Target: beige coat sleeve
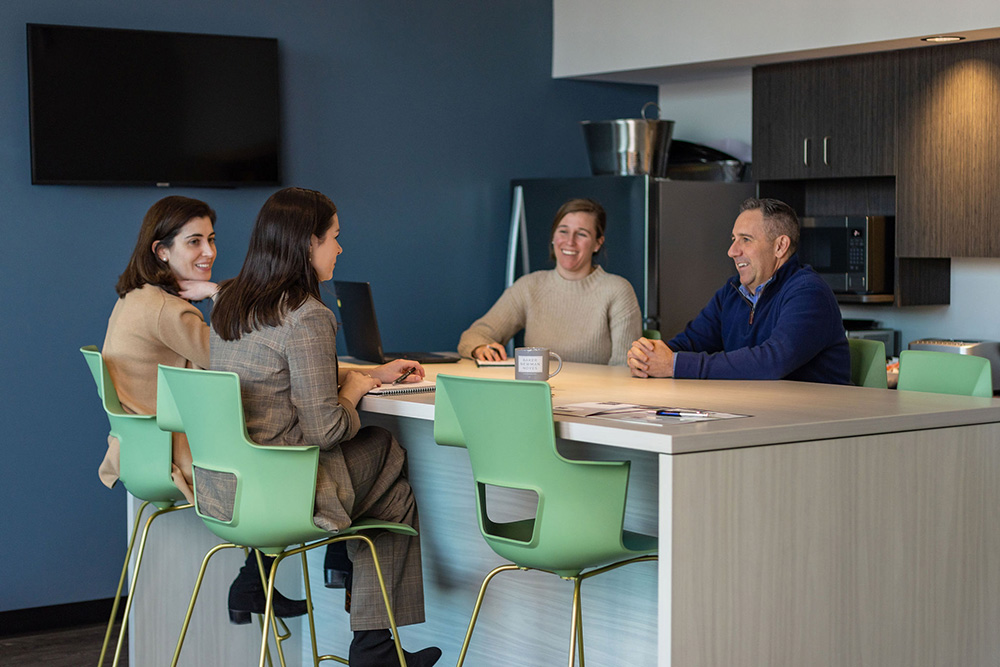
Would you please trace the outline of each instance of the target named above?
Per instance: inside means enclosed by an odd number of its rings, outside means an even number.
[[[161,341],[168,347],[187,360],[196,368],[205,369],[209,368],[209,328],[199,310],[188,302],[178,298],[174,299],[168,298],[160,310],[157,321],[157,334]]]

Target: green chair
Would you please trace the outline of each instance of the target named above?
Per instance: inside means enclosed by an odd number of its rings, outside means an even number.
[[[980,357],[942,352],[918,350],[907,350],[900,353],[898,390],[918,391],[992,398],[993,392],[990,361]]]
[[[272,603],[276,569],[286,556],[301,555],[314,664],[327,659],[347,664],[347,660],[333,655],[318,656],[305,551],[336,542],[359,539],[370,547],[401,666],[406,664],[374,544],[365,531],[382,530],[416,536],[416,529],[399,523],[361,519],[335,535],[313,524],[319,448],[315,446],[260,446],[250,440],[246,430],[238,376],[234,373],[177,368],[160,365],[158,372],[157,418],[162,428],[186,432],[193,459],[195,510],[209,530],[227,542],[211,549],[203,560],[171,665],[176,665],[208,562],[215,553],[227,548],[254,548],[275,558],[266,584],[267,596],[259,666],[263,667],[268,644],[268,622],[279,636]],[[277,643],[281,664],[285,665],[280,636]]]
[[[656,329],[644,329],[642,335],[646,338],[652,340],[662,340],[662,337],[660,331]]]
[[[143,501],[136,513],[98,664],[102,665],[106,654],[142,515],[148,505],[153,504],[156,509],[147,519],[142,532],[112,665],[119,663],[130,610],[135,593],[148,533],[154,519],[166,513],[191,507],[171,479],[172,459],[171,433],[158,429],[155,415],[138,415],[127,413],[122,407],[116,390],[102,356],[95,345],[80,348],[92,374],[110,426],[110,434],[118,439],[120,447],[120,466],[119,479],[133,496]]]
[[[881,341],[862,339],[848,338],[851,363],[851,382],[857,386],[887,389],[887,381],[885,346]]]
[[[569,666],[573,667],[578,652],[581,667],[584,663],[581,599],[581,583],[585,579],[634,562],[656,559],[657,538],[623,530],[629,462],[570,461],[557,453],[549,383],[437,375],[434,434],[437,444],[464,447],[468,449],[477,495],[477,512],[481,534],[493,551],[512,563],[495,568],[484,578],[457,664],[462,666],[487,587],[493,577],[503,571],[535,569],[549,572],[574,582],[569,657]],[[533,491],[538,496],[535,517],[507,522],[492,521],[487,509],[487,488],[492,486]]]

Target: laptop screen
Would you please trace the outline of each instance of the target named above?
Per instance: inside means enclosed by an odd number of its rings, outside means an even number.
[[[348,354],[358,360],[383,364],[398,358],[403,358],[421,363],[449,363],[456,362],[461,358],[456,354],[415,351],[405,352],[384,351],[382,341],[376,318],[372,293],[369,282],[334,281],[334,285]]]
[[[356,359],[378,363],[384,363],[382,344],[376,318],[370,284],[365,282],[334,281],[343,332],[348,354]]]

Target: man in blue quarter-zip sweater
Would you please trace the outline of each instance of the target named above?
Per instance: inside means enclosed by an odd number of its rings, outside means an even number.
[[[782,379],[841,384],[850,384],[850,355],[841,315],[833,291],[811,267],[800,264],[795,253],[799,239],[799,221],[793,209],[779,200],[750,198],[743,202],[732,232],[732,244],[727,254],[734,260],[739,277],[730,278],[685,330],[666,343],[642,338],[632,344],[626,361],[635,377],[665,377],[715,379]]]

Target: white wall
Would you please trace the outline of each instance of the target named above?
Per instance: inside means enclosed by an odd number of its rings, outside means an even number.
[[[752,82],[750,68],[732,72],[707,73],[699,78],[685,77],[659,86],[659,103],[661,110],[661,117],[675,121],[674,138],[706,144],[727,152],[745,161],[751,161]]]
[[[755,59],[771,55],[893,41],[936,34],[997,28],[1000,24],[1000,4],[994,0],[960,0],[951,3],[938,0],[768,0],[711,0],[699,2],[684,0],[553,0],[554,20],[553,75],[559,78],[606,72]]]
[[[841,307],[844,318],[873,319],[880,321],[883,326],[900,330],[903,350],[910,341],[922,338],[947,338],[969,340],[1000,340],[1000,259],[965,258],[952,260],[951,285],[951,304],[947,306],[930,306],[905,308],[860,306]]]

